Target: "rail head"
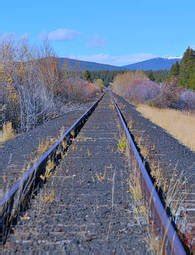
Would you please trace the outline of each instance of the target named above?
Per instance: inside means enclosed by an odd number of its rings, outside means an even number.
[[[155,211],[166,236],[166,238],[170,245],[171,246],[171,254],[178,255],[186,255],[186,252],[182,243],[178,235],[169,218],[160,198],[149,175],[147,171],[144,163],[137,149],[129,130],[127,126],[123,115],[115,99],[114,100],[114,104],[116,109],[127,139],[128,145],[133,154],[134,157],[139,167],[140,172],[146,187],[155,208]]]

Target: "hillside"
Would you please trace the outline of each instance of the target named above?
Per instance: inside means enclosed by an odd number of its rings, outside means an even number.
[[[129,70],[142,70],[146,71],[149,70],[155,70],[153,71],[160,70],[169,70],[173,64],[174,64],[181,59],[176,58],[172,59],[164,58],[154,58],[152,59],[128,65],[122,67]]]
[[[92,62],[85,61],[72,59],[66,58],[58,58],[59,67],[62,68],[63,68],[64,65],[69,71],[83,71],[87,70],[92,71],[99,71],[107,70],[109,71],[114,70],[118,70],[122,69],[120,67],[104,64],[103,64]]]
[[[174,63],[180,59],[174,58],[176,59],[160,58],[155,58],[148,60],[128,65],[122,66],[118,66],[103,64],[98,63],[72,59],[66,58],[58,58],[59,66],[61,68],[65,65],[68,70],[73,71],[82,71],[86,70],[93,71],[100,71],[106,70],[110,71],[119,70],[145,70],[143,71],[152,70],[169,70]]]

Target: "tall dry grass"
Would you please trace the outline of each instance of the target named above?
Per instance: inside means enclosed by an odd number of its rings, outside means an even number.
[[[161,109],[145,105],[138,105],[137,109],[143,116],[150,120],[154,123],[163,128],[174,137],[180,141],[180,142],[188,147],[192,150],[195,151],[195,114],[191,113],[183,112],[171,109]]]

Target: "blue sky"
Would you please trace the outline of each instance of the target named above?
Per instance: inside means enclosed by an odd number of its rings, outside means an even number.
[[[25,0],[2,0],[0,6],[0,37],[3,38],[10,34],[14,34],[17,38],[26,37],[32,42],[38,44],[46,37],[49,39],[58,56],[63,56],[86,60],[119,65],[127,64],[158,56],[181,56],[185,49],[189,46],[195,46],[195,1],[193,0],[133,0],[95,0],[66,0],[38,0],[29,1]]]

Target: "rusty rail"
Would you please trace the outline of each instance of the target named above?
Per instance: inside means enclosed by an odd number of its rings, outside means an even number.
[[[11,224],[17,220],[18,215],[28,207],[31,198],[44,182],[42,178],[46,171],[46,167],[48,160],[53,160],[56,166],[58,165],[60,160],[70,144],[71,144],[72,140],[78,133],[103,97],[103,95],[72,125],[62,136],[62,137],[53,144],[33,165],[33,166],[26,171],[18,181],[17,180],[0,201],[0,242],[1,244],[5,243],[8,235]]]
[[[124,129],[131,157],[131,161],[134,161],[136,165],[136,169],[138,169],[141,183],[143,190],[143,194],[150,208],[150,217],[152,222],[155,226],[155,232],[158,232],[159,236],[163,236],[163,246],[162,248],[163,254],[172,255],[182,255],[186,254],[186,252],[171,221],[168,216],[166,211],[156,190],[152,181],[147,171],[143,161],[137,149],[129,130],[126,124],[125,119],[122,113],[115,100],[114,101],[115,107],[117,111],[119,118]]]

